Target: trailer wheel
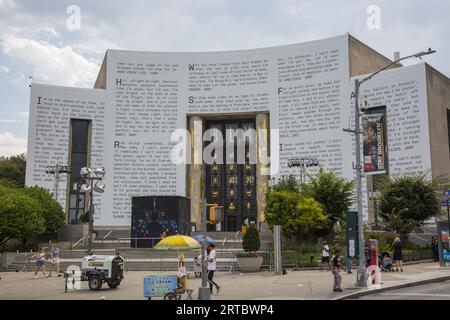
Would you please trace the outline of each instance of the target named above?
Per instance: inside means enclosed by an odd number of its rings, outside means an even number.
[[[201,272],[195,272],[194,274],[196,278],[200,278],[201,276]]]
[[[94,275],[90,276],[88,281],[89,287],[91,290],[96,291],[100,290],[102,286],[102,281],[98,275]]]
[[[173,293],[168,293],[164,296],[164,300],[177,300],[177,295]]]

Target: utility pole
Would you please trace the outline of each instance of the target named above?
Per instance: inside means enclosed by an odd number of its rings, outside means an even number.
[[[93,194],[93,184],[94,180],[92,179],[90,179],[90,201],[89,216],[88,227],[89,231],[88,242],[88,255],[90,255],[92,254],[93,244],[92,233],[93,235],[93,219],[94,213]]]
[[[366,77],[361,80],[357,78],[355,80],[355,88],[354,92],[355,106],[355,125],[354,130],[348,129],[344,129],[344,131],[355,133],[355,146],[356,164],[355,168],[356,172],[357,188],[357,200],[359,244],[359,264],[357,274],[357,285],[361,287],[367,287],[366,276],[365,258],[364,247],[364,238],[362,200],[362,176],[360,136],[362,133],[360,127],[360,110],[358,101],[359,91],[361,84],[371,79],[376,75],[403,60],[410,58],[420,58],[425,55],[437,52],[429,47],[428,51],[421,52],[395,60]]]
[[[55,198],[58,202],[58,188],[60,176],[59,168],[59,164],[56,165],[55,178],[55,188],[54,186],[55,192]]]
[[[206,200],[203,196],[201,205],[202,229],[203,236],[201,257],[202,265],[202,285],[199,289],[198,300],[211,300],[210,294],[210,290],[207,283],[207,270],[206,241],[206,230],[207,222],[206,224],[207,214],[207,205]]]
[[[90,200],[88,231],[89,232],[88,237],[87,246],[86,250],[88,255],[92,255],[93,243],[92,235],[93,233],[93,213],[94,215],[93,192],[95,191],[98,193],[103,193],[105,189],[105,185],[99,184],[105,175],[105,171],[104,167],[93,170],[87,167],[83,167],[80,171],[82,187],[81,185],[80,190],[82,192],[89,192]],[[94,179],[97,182],[94,186]]]
[[[355,79],[355,133],[355,144],[356,164],[355,168],[356,172],[357,192],[357,209],[358,215],[359,259],[359,264],[357,272],[357,285],[361,287],[367,286],[366,279],[365,253],[364,238],[363,212],[362,199],[362,178],[361,171],[362,167],[361,165],[360,126],[360,113],[358,101],[359,92],[359,88],[360,84],[359,79]]]
[[[282,258],[281,249],[282,251],[281,244],[281,226],[279,225],[275,225],[274,228],[274,256],[275,274],[280,276],[283,272],[282,271]]]

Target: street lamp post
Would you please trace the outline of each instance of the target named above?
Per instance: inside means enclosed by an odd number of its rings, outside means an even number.
[[[306,181],[306,168],[308,167],[315,166],[319,166],[318,158],[314,158],[304,157],[302,158],[296,158],[288,159],[288,166],[289,168],[294,167],[300,167],[300,182],[302,182]]]
[[[357,285],[361,287],[367,286],[366,277],[365,257],[364,248],[364,237],[362,203],[362,174],[360,140],[360,135],[362,132],[360,128],[360,111],[358,101],[359,92],[361,84],[373,78],[374,76],[403,60],[411,58],[418,58],[436,52],[435,50],[428,49],[428,51],[421,52],[395,60],[362,80],[355,79],[355,88],[354,92],[355,108],[355,126],[354,130],[355,136],[356,171],[357,189],[357,200],[358,222],[359,244],[359,264],[357,274]]]
[[[85,167],[80,170],[80,174],[82,178],[82,184],[81,189],[80,187],[81,192],[90,192],[89,220],[88,225],[88,237],[87,246],[86,250],[88,255],[92,255],[93,240],[92,242],[94,205],[93,204],[93,192],[95,191],[98,193],[104,193],[105,185],[98,184],[103,178],[105,174],[105,168],[100,168],[93,170],[89,168]],[[89,185],[85,183],[89,181]],[[96,182],[94,186],[94,181]]]
[[[203,236],[201,258],[202,264],[202,284],[199,289],[198,300],[210,300],[211,298],[210,290],[207,283],[207,265],[206,244],[207,246],[206,239],[207,235],[206,231],[207,225],[207,206],[206,199],[202,197],[201,210],[202,226],[202,230]]]
[[[62,166],[58,164],[55,165],[57,166],[47,166],[45,172],[48,174],[55,174],[54,191],[55,200],[59,201],[58,200],[58,192],[60,179],[60,175],[61,173],[65,173],[70,174],[71,172],[71,167],[67,166]]]

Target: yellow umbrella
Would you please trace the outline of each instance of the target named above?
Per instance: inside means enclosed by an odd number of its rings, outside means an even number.
[[[182,235],[172,235],[174,236],[170,236],[166,237],[157,243],[154,247],[155,249],[164,250],[179,250],[196,249],[201,248],[201,245],[198,241],[191,237]]]
[[[174,236],[165,237],[154,246],[155,249],[164,250],[178,250],[178,268],[180,274],[185,275],[180,278],[185,288],[187,287],[187,283],[186,270],[184,260],[184,254],[179,252],[180,250],[195,249],[201,248],[201,244],[195,239],[191,237],[182,235],[172,235]]]

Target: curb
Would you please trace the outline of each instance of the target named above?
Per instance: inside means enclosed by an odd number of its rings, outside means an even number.
[[[331,299],[332,300],[341,300],[352,299],[373,294],[394,290],[425,284],[450,280],[450,275],[442,276],[429,279],[426,279],[406,282],[382,288],[377,289],[360,291],[352,293]]]
[[[428,259],[424,260],[421,260],[405,262],[401,263],[404,265],[413,265],[418,264],[429,263],[436,262],[432,259]]]

